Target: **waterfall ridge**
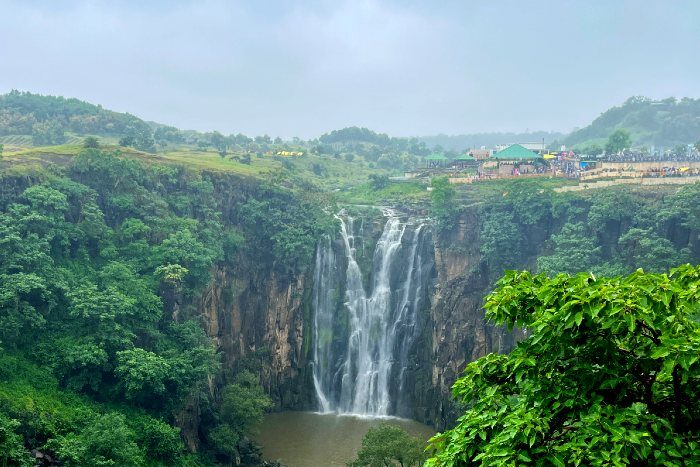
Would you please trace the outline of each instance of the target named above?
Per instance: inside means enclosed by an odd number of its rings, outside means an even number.
[[[336,260],[331,239],[327,238],[320,242],[317,250],[313,299],[314,317],[313,380],[319,407],[323,411],[378,416],[394,415],[405,381],[405,371],[409,364],[409,353],[419,332],[416,323],[423,296],[424,277],[422,270],[423,262],[420,245],[425,224],[402,222],[394,210],[384,209],[385,224],[373,254],[368,291],[365,287],[362,271],[357,259],[357,243],[362,242],[362,235],[355,237],[355,222],[353,217],[338,215],[344,259],[346,266],[343,276]]]

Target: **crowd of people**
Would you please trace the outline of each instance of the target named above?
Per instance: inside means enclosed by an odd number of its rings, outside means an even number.
[[[676,167],[664,167],[660,168],[653,168],[645,171],[644,176],[647,177],[657,178],[660,177],[675,177],[696,176],[700,176],[700,168]]]
[[[624,151],[618,154],[609,154],[602,156],[595,157],[591,156],[591,160],[598,160],[608,162],[652,162],[665,161],[678,162],[689,161],[700,162],[700,151],[694,148],[686,152],[677,151],[673,152],[653,153],[654,154],[629,151]]]

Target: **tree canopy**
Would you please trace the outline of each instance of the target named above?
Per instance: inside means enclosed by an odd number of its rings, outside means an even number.
[[[388,424],[383,424],[378,427],[370,428],[362,441],[362,445],[355,460],[349,463],[347,467],[389,467],[397,465],[403,467],[419,467],[425,459],[423,444],[420,440],[411,436],[404,430],[396,426]]]
[[[485,307],[487,316],[498,324],[523,327],[529,330],[529,336],[508,355],[491,354],[469,364],[453,388],[454,397],[468,408],[454,428],[432,438],[433,457],[425,465],[432,466],[552,464],[557,465],[696,465],[700,460],[700,408],[697,403],[700,393],[700,324],[696,321],[700,296],[700,268],[685,265],[668,274],[649,274],[639,270],[626,277],[599,278],[589,274],[548,276],[508,271],[487,299]]]
[[[609,135],[605,148],[606,154],[614,154],[618,153],[623,150],[630,147],[631,139],[629,131],[622,129],[618,129]]]

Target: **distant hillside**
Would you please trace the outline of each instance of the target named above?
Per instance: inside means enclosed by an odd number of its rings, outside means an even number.
[[[598,117],[589,125],[568,135],[562,142],[568,146],[584,145],[591,143],[599,143],[608,137],[615,129],[624,128],[630,131],[633,145],[653,145],[659,147],[670,147],[680,144],[688,144],[697,142],[700,138],[700,99],[684,98],[680,100],[670,98],[659,101],[637,96],[629,98],[623,105],[609,109]]]
[[[30,136],[34,144],[41,145],[62,144],[68,139],[67,133],[78,135],[90,135],[119,137],[126,136],[151,135],[151,129],[147,123],[131,114],[114,112],[77,99],[42,95],[14,90],[7,94],[0,95],[0,136],[17,135]]]
[[[424,142],[427,146],[432,147],[440,146],[447,150],[460,151],[472,148],[478,148],[482,146],[489,148],[493,147],[499,144],[504,144],[530,142],[541,142],[544,138],[546,146],[551,143],[564,137],[563,133],[553,132],[537,131],[539,132],[517,133],[484,133],[457,135],[450,136],[441,134],[440,135],[420,137],[419,139]]]

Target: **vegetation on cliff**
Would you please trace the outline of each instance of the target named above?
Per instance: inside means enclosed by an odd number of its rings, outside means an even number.
[[[427,466],[490,465],[627,465],[694,465],[700,461],[699,450],[700,412],[696,403],[700,393],[700,325],[696,322],[700,297],[700,268],[687,266],[673,270],[670,275],[645,273],[640,270],[626,277],[599,278],[589,274],[546,276],[513,271],[506,274],[486,301],[486,315],[500,325],[526,327],[532,333],[508,355],[491,354],[468,365],[464,375],[453,386],[454,396],[468,408],[454,428],[432,438],[433,457],[427,461]]]
[[[480,257],[485,272],[493,282],[507,269],[522,268],[552,274],[586,271],[601,275],[628,274],[640,267],[653,272],[664,271],[679,264],[700,261],[700,245],[696,239],[700,229],[700,212],[692,200],[700,194],[700,184],[688,185],[680,189],[632,190],[617,187],[581,193],[557,193],[540,180],[518,180],[499,183],[481,184],[447,197],[432,192],[432,215],[439,221],[437,225],[450,248],[457,249],[463,246],[451,240],[450,233],[455,231],[460,215],[469,210],[477,213]]]
[[[215,192],[215,179],[174,166],[150,165],[88,148],[64,166],[51,166],[43,171],[18,174],[3,170],[0,197],[0,347],[0,428],[3,446],[0,459],[12,463],[27,463],[30,449],[69,465],[176,465],[196,462],[186,451],[175,422],[188,403],[195,401],[199,405],[204,462],[208,451],[226,460],[240,438],[270,403],[252,373],[229,377],[219,372],[220,361],[212,340],[205,335],[197,314],[196,300],[210,280],[211,268],[222,261],[235,262],[239,253],[267,246],[280,270],[293,272],[307,267],[312,260],[314,241],[325,222],[321,206],[309,195],[303,201],[290,191],[255,191],[234,206],[241,223],[235,228]],[[219,394],[209,385],[214,377],[232,383]],[[271,214],[261,221],[262,211]]]

